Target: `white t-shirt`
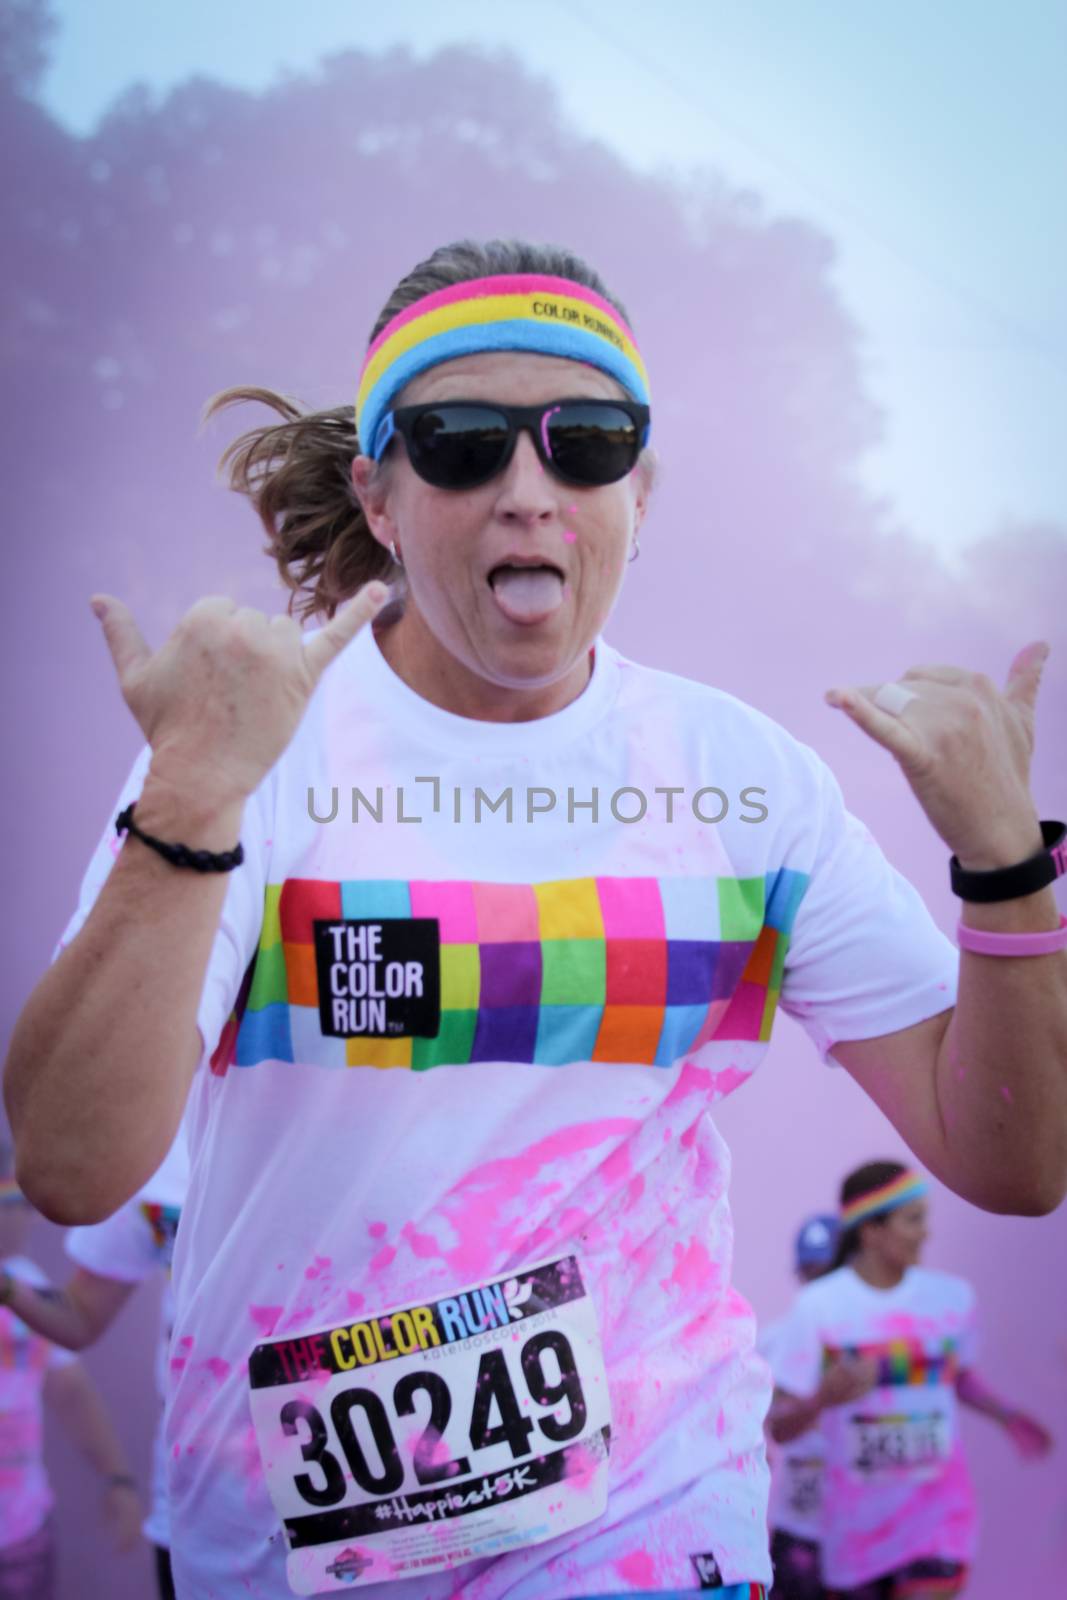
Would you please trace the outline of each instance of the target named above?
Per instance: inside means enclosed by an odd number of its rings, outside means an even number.
[[[170,1279],[175,1237],[188,1180],[188,1155],[183,1127],[159,1170],[130,1202],[102,1223],[68,1230],[65,1242],[66,1252],[78,1265],[99,1276],[131,1284],[142,1283],[160,1271],[167,1275],[160,1308],[160,1325],[156,1364],[156,1385],[162,1402],[166,1401],[173,1317],[173,1293]],[[162,1409],[153,1442],[151,1505],[142,1529],[151,1543],[166,1548],[170,1545],[164,1417]]]
[[[768,1521],[769,1527],[815,1543],[820,1542],[825,1448],[819,1427],[815,1427],[782,1445],[768,1441],[771,1473],[771,1482]],[[757,1344],[758,1351],[768,1363],[778,1386],[777,1356],[788,1321],[788,1314],[761,1329]]]
[[[345,1456],[331,1420],[291,1412],[262,1451],[302,1503],[284,1525],[269,1496],[251,1418],[248,1359],[256,1344],[335,1328],[397,1307],[460,1306],[459,1292],[539,1262],[574,1256],[598,1322],[611,1399],[610,1498],[605,1512],[575,1532],[508,1551],[440,1574],[370,1586],[391,1600],[565,1596],[692,1586],[699,1556],[727,1582],[769,1579],[763,1420],[770,1394],[749,1308],[733,1288],[728,1152],[712,1120],[712,1105],[747,1079],[763,1057],[779,999],[825,1054],[834,1042],[899,1031],[954,1004],[958,955],[843,801],[826,765],[765,716],[713,688],[634,664],[600,641],[589,686],[563,710],[534,722],[484,723],[445,712],[419,697],[387,665],[368,627],[327,672],[290,747],[244,810],[245,865],[233,873],[198,1012],[206,1056],[190,1096],[191,1183],[175,1257],[176,1339],[181,1357],[167,1423],[175,1571],[185,1600],[208,1600],[220,1578],[278,1599],[287,1594],[286,1529],[307,1562],[315,1539],[345,1536],[349,1504],[320,1512],[360,1449],[347,1422]],[[106,836],[87,874],[73,936],[114,857]],[[474,1448],[456,1395],[446,1439],[454,1461]],[[333,1582],[366,1563],[370,1541],[337,1557]],[[466,1302],[469,1328],[486,1327],[486,1297]],[[146,753],[118,803],[141,792]],[[594,1447],[560,1472],[585,1473]],[[399,1419],[378,1417],[386,1447]]]
[[[855,1402],[823,1410],[820,1421],[827,1454],[823,1509],[823,1574],[828,1587],[853,1588],[925,1556],[968,1563],[974,1556],[977,1512],[959,1435],[955,1380],[974,1358],[974,1292],[964,1280],[913,1266],[894,1289],[874,1289],[848,1265],[802,1289],[776,1344],[775,1377],[780,1388],[805,1398],[815,1392],[825,1363],[842,1353],[860,1353],[879,1362],[878,1386]]]
[[[53,1344],[29,1328],[8,1306],[0,1307],[0,1549],[30,1538],[42,1527],[54,1503],[43,1460],[43,1389],[47,1372],[67,1365],[77,1359],[72,1353]],[[0,1263],[11,1276],[36,1288],[48,1287],[48,1279],[35,1263],[22,1256],[11,1256]]]

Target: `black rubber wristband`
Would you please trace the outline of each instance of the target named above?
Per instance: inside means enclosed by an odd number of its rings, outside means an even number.
[[[1027,896],[1046,887],[1067,872],[1067,824],[1061,821],[1041,821],[1044,848],[1024,861],[1005,868],[973,871],[962,868],[955,854],[950,859],[950,882],[953,893],[962,900],[974,903],[993,903]]]
[[[132,803],[116,818],[116,833],[128,832],[154,850],[171,865],[204,873],[218,873],[230,871],[242,864],[244,857],[243,847],[239,841],[233,850],[215,853],[204,850],[194,850],[180,843],[172,844],[157,839],[142,832],[133,821],[134,803]]]

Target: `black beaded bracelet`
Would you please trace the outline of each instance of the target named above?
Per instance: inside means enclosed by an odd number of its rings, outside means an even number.
[[[1044,848],[1026,860],[1008,867],[988,870],[969,870],[962,868],[955,854],[950,859],[950,881],[953,893],[962,900],[973,903],[992,903],[1023,897],[1043,889],[1067,872],[1067,824],[1061,821],[1041,821]]]
[[[116,819],[116,833],[128,832],[156,851],[161,857],[176,867],[187,868],[203,873],[230,871],[242,864],[244,857],[243,847],[239,841],[233,850],[215,853],[200,849],[195,851],[183,844],[172,844],[157,839],[142,832],[133,821],[135,803],[131,803]]]

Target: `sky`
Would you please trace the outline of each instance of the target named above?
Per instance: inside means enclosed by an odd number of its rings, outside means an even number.
[[[114,96],[136,81],[162,93],[197,72],[255,92],[286,72],[311,73],[322,57],[350,47],[382,52],[403,44],[424,57],[451,43],[507,48],[554,85],[573,123],[643,170],[717,173],[775,214],[801,216],[825,230],[837,252],[832,273],[848,308],[864,331],[867,382],[886,414],[886,439],[864,463],[865,480],[892,501],[905,525],[950,555],[1009,520],[1067,523],[1067,479],[1062,460],[1067,391],[1067,101],[1062,91],[1062,64],[1067,58],[1067,5],[1058,0],[898,0],[891,6],[840,0],[661,0],[654,9],[625,0],[545,0],[536,8],[455,0],[395,0],[389,7],[340,0],[184,0],[180,6],[125,0],[54,0],[60,27],[41,97],[55,118],[77,134],[88,133]]]

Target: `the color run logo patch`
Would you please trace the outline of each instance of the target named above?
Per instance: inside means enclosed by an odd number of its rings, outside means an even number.
[[[438,922],[430,917],[381,920],[348,919],[339,921],[313,921],[320,1020],[323,1036],[335,1038],[408,1036],[435,1037],[440,1027],[440,947]]]
[[[423,1575],[563,1535],[601,1515],[606,1507],[610,1410],[607,1379],[595,1315],[576,1257],[565,1257],[419,1305],[384,1310],[350,1323],[258,1345],[249,1360],[250,1405],[267,1483],[288,1542],[287,1574],[294,1593],[305,1594]]]

